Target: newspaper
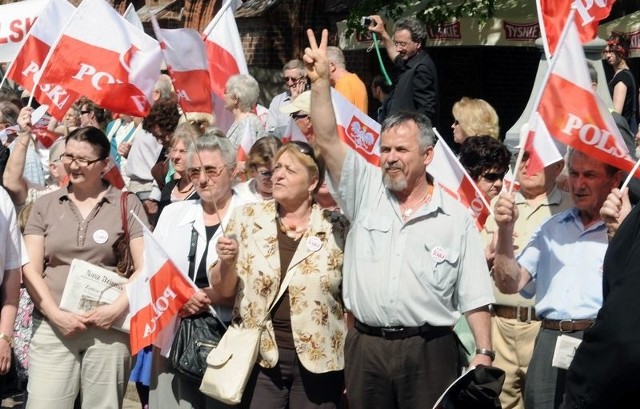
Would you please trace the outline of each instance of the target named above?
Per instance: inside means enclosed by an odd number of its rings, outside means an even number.
[[[103,305],[111,304],[116,301],[128,280],[124,277],[114,272],[78,259],[73,259],[60,303],[60,308],[64,310],[80,314],[83,314]],[[128,313],[120,318],[113,324],[113,328],[117,329],[124,332],[129,332],[130,321],[131,315]]]

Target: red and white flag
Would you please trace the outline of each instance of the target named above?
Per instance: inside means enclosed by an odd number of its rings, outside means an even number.
[[[609,16],[614,0],[536,0],[536,2],[545,51],[548,59],[552,56],[556,54],[556,49],[562,32],[572,7],[575,7],[577,15],[576,20],[579,30],[579,38],[582,43],[586,43],[594,39],[597,35],[599,21]]]
[[[130,3],[127,8],[123,14],[123,17],[139,30],[144,32],[144,28],[142,23],[133,5],[133,3]],[[152,14],[151,14],[153,18],[156,15]]]
[[[380,154],[379,145],[379,141],[381,129],[381,125],[376,121],[364,113],[340,94],[332,88],[331,93],[337,124],[338,134],[343,141],[362,156],[370,163],[379,166],[379,158]]]
[[[283,134],[282,139],[282,143],[287,143],[293,141],[299,141],[311,144],[312,146],[312,141],[309,141],[305,136],[294,120],[290,119],[288,124]]]
[[[213,109],[210,90],[210,80],[204,44],[199,33],[195,30],[186,28],[180,29],[160,29],[156,17],[152,15],[152,24],[156,37],[160,43],[165,62],[181,107],[184,112],[201,112],[212,113]]]
[[[47,3],[47,0],[28,0],[24,1],[18,1],[0,5],[0,63],[5,62],[9,62],[14,60],[27,34]]]
[[[585,55],[579,37],[576,24],[568,24],[559,45],[557,55],[551,62],[547,81],[543,85],[537,110],[549,133],[556,139],[596,159],[628,172],[633,168],[635,162],[631,157],[623,138],[609,111],[599,99],[592,88]],[[640,176],[638,171],[635,176]]]
[[[191,280],[174,264],[148,228],[144,227],[144,269],[135,280],[127,285],[127,293],[129,300],[131,318],[130,331],[130,340],[132,356],[143,348],[152,344],[165,348],[164,341],[170,345],[175,334],[162,334],[163,330],[172,331],[176,329],[175,320],[180,309],[196,291]],[[159,345],[159,340],[163,340],[163,345]]]
[[[153,88],[159,75],[162,56],[158,42],[136,28],[119,14],[104,0],[84,0],[78,7],[53,50],[46,65],[43,69],[41,81],[45,83],[57,84],[85,96],[99,105],[116,113],[128,114],[134,116],[144,116],[150,111]]]
[[[224,94],[227,81],[232,75],[249,73],[237,25],[233,13],[242,4],[242,0],[226,0],[218,12],[206,28],[203,35],[209,67],[209,73],[213,95],[216,125],[226,133],[233,122],[233,115],[225,109]]]
[[[57,84],[39,82],[38,87],[34,87],[35,82],[38,82],[39,73],[51,48],[55,43],[75,11],[75,7],[65,0],[50,0],[44,8],[29,32],[26,39],[7,73],[7,77],[20,85],[25,89],[33,92],[33,96],[39,103],[49,105],[49,113],[59,121],[63,120],[64,116],[73,103],[79,99],[80,95]]]
[[[526,170],[528,175],[534,174],[542,170],[547,166],[560,161],[562,157],[544,122],[539,116],[539,112],[533,111],[528,123],[521,131],[521,141],[522,149],[529,154],[529,156]]]
[[[482,193],[478,188],[476,184],[460,163],[456,156],[436,131],[438,141],[434,148],[434,154],[432,162],[429,164],[427,170],[434,178],[439,187],[448,194],[467,208],[478,229],[482,230],[488,217],[492,212],[489,204]]]

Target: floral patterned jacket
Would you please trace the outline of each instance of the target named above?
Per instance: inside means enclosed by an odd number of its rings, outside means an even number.
[[[343,249],[349,225],[347,219],[339,213],[323,210],[315,204],[311,213],[309,227],[303,236],[290,264],[288,274],[293,273],[288,289],[290,298],[291,322],[294,342],[299,359],[306,369],[314,373],[342,370],[344,366],[344,344],[346,333],[343,304],[341,295],[342,283]],[[255,328],[265,316],[278,293],[281,280],[280,261],[277,237],[276,205],[273,200],[246,205],[235,210],[226,229],[227,235],[234,235],[239,245],[237,264],[238,291],[233,314],[235,322],[241,321],[248,328]],[[259,364],[264,367],[272,367],[277,364],[279,357],[270,315],[264,321],[264,330],[261,338]]]

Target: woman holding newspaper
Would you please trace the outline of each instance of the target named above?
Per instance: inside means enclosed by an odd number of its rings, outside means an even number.
[[[63,310],[59,307],[72,263],[76,258],[90,263],[97,269],[116,270],[117,258],[113,245],[123,233],[122,191],[108,184],[101,177],[110,165],[109,142],[103,132],[90,126],[76,129],[66,138],[64,152],[60,158],[69,177],[69,185],[36,200],[24,232],[30,262],[24,268],[24,280],[36,307],[33,318],[33,338],[30,346],[28,395],[27,408],[73,408],[77,398],[83,408],[121,407],[126,388],[131,362],[128,334],[111,327],[128,312],[128,301],[124,290],[113,304],[103,304],[98,300],[80,299],[89,310],[83,314]],[[129,245],[136,270],[141,265],[143,249],[142,226],[129,216],[127,223],[129,234]],[[128,195],[126,209],[146,221],[142,205],[134,195]],[[30,112],[22,112],[19,121],[22,132],[30,132]]]
[[[219,238],[216,249],[222,261],[212,268],[211,282],[221,295],[232,296],[237,293],[234,322],[239,321],[248,328],[263,327],[259,356],[244,392],[241,407],[246,408],[275,409],[288,407],[292,409],[323,408],[338,408],[343,388],[344,342],[347,331],[341,294],[343,249],[349,223],[341,214],[321,209],[315,202],[314,197],[322,183],[324,169],[309,145],[302,142],[292,142],[283,146],[276,155],[272,179],[274,200],[254,203],[234,211],[224,237]]]
[[[215,249],[215,244],[226,228],[232,210],[246,203],[232,189],[233,175],[236,165],[236,150],[232,143],[219,131],[215,131],[198,138],[189,146],[186,159],[187,175],[195,186],[200,199],[175,202],[165,207],[154,230],[154,235],[162,245],[167,243],[165,250],[177,266],[191,278],[200,289],[185,305],[180,312],[181,317],[193,316],[208,313],[210,306],[214,306],[219,318],[225,322],[230,322],[233,296],[221,297],[210,287],[207,275],[207,268],[218,259]],[[199,391],[199,383],[184,377],[169,366],[169,360],[162,356],[161,351],[154,347],[151,386],[149,404],[150,408],[222,408],[226,406],[206,396]]]

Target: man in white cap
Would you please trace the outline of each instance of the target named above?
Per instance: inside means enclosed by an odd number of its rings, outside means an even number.
[[[302,134],[310,144],[314,145],[314,137],[310,114],[311,108],[311,91],[305,91],[292,101],[279,107],[281,112],[289,115]],[[290,123],[283,136],[284,139],[295,139],[295,127]]]

